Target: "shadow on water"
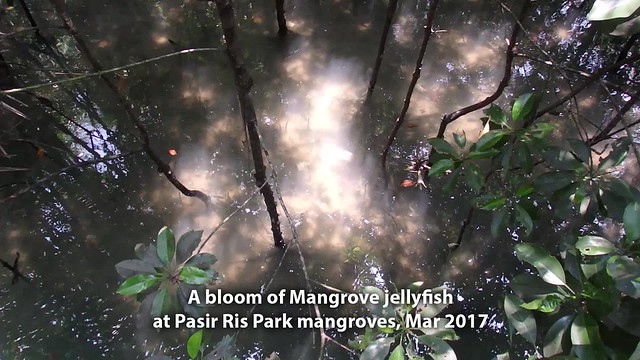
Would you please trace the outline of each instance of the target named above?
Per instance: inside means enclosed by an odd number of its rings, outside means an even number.
[[[491,240],[484,216],[475,217],[461,246],[453,253],[447,244],[454,242],[472,196],[464,187],[445,195],[438,179],[426,190],[399,188],[407,158],[435,134],[442,115],[491,95],[502,74],[502,56],[513,19],[491,2],[468,2],[464,11],[446,3],[434,25],[439,31],[431,42],[406,122],[391,154],[389,188],[381,187],[379,153],[400,107],[410,78],[423,29],[425,2],[401,2],[380,77],[366,122],[355,116],[362,101],[384,17],[384,3],[376,1],[291,1],[286,8],[292,34],[284,41],[275,38],[275,22],[270,3],[240,1],[237,7],[240,36],[255,84],[253,94],[263,137],[277,171],[280,189],[297,231],[310,278],[317,289],[323,284],[349,291],[364,285],[402,286],[421,279],[432,287],[447,282],[456,289],[457,301],[449,311],[467,314],[487,313],[492,317],[488,328],[461,330],[459,341],[452,344],[460,358],[488,358],[508,348],[507,337],[497,303],[510,275],[518,268],[512,254],[512,239]],[[206,235],[255,190],[249,151],[236,101],[232,76],[222,51],[166,59],[122,74],[118,84],[125,90],[152,135],[153,145],[187,186],[204,191],[214,198],[214,205],[206,210],[199,201],[181,196],[142,155],[123,161],[120,176],[88,170],[71,172],[3,207],[3,260],[20,250],[23,268],[34,280],[0,290],[2,358],[99,358],[138,359],[161,352],[183,358],[187,330],[154,332],[147,318],[133,315],[139,305],[114,294],[119,284],[113,265],[132,257],[135,243],[151,243],[158,229],[169,224],[178,235],[190,229],[204,229]],[[169,1],[148,3],[117,1],[97,4],[69,3],[69,10],[105,68],[170,52],[177,47],[222,46],[215,13],[206,3]],[[268,217],[261,199],[256,197],[216,233],[204,249],[221,258],[215,268],[224,276],[223,290],[258,292],[273,278],[269,291],[306,287],[300,261],[292,246],[279,268],[280,251],[272,248]],[[317,358],[319,336],[309,331],[268,331],[247,329],[239,332],[244,357],[257,359],[278,350],[285,359]],[[87,90],[102,119],[109,125],[124,122],[121,110],[100,84]],[[457,120],[448,130],[468,133],[470,140],[480,131],[479,111]],[[519,89],[541,83],[523,65],[514,77],[517,82],[503,100],[506,104]],[[92,117],[70,99],[59,100],[77,121],[90,123]],[[309,308],[256,308],[257,313],[308,313]],[[136,148],[135,133],[131,130],[118,144],[120,152]],[[348,354],[331,344],[324,358],[348,358]],[[43,5],[40,21],[57,22],[51,10]],[[71,56],[77,56],[66,39],[57,45]],[[228,307],[216,311],[247,313],[248,307]],[[292,232],[280,208],[284,232],[290,240]],[[352,334],[334,334],[344,344]],[[348,308],[325,311],[341,314]]]

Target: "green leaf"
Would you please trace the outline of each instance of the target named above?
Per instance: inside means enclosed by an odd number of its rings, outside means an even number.
[[[640,265],[633,258],[626,256],[613,256],[608,259],[607,264],[607,272],[615,281],[633,280],[640,277]]]
[[[464,148],[466,145],[466,135],[464,131],[463,130],[462,134],[453,133],[454,140],[457,145],[461,148]]]
[[[213,279],[212,273],[206,271],[192,266],[184,266],[181,270],[179,276],[180,280],[192,285],[201,285],[205,284],[209,282]]]
[[[489,108],[484,110],[483,113],[490,118],[488,120],[502,127],[503,128],[508,127],[506,116],[503,110],[498,106],[494,104],[492,104]]]
[[[518,188],[515,195],[518,197],[524,197],[529,195],[535,191],[535,189],[533,185],[529,184],[524,184]]]
[[[466,180],[468,185],[472,189],[477,193],[482,189],[483,183],[484,181],[479,169],[475,164],[466,164],[464,168]]]
[[[521,307],[524,301],[513,295],[506,295],[504,302],[504,310],[509,322],[517,332],[533,345],[536,343],[536,322],[531,312]]]
[[[519,148],[520,149],[515,150],[516,154],[516,165],[520,166],[525,171],[530,173],[533,169],[533,160],[529,146],[524,142]]]
[[[264,359],[267,360],[281,360],[281,359],[277,353],[276,352],[272,352],[269,356]]]
[[[547,137],[555,130],[555,126],[552,124],[544,122],[540,122],[542,123],[537,123],[532,126],[528,128],[526,133],[531,135],[535,139],[541,140]],[[532,142],[531,140],[527,142]],[[526,142],[526,137],[525,140]]]
[[[514,293],[519,297],[523,299],[542,299],[550,295],[562,296],[558,286],[547,283],[539,276],[527,273],[524,273],[517,276],[512,280],[510,285]]]
[[[640,6],[640,2],[636,0],[596,0],[586,18],[591,21],[600,21],[618,18],[625,18],[631,16]]]
[[[515,208],[516,212],[515,213],[517,221],[524,226],[526,235],[530,235],[533,229],[533,221],[530,215],[524,207],[516,203]]]
[[[624,212],[623,219],[624,227],[627,241],[634,241],[640,239],[640,202],[635,202],[630,204],[626,207]]]
[[[587,264],[583,263],[579,264],[580,268],[586,279],[589,279],[597,273],[604,269],[606,267],[606,263],[605,259],[604,259],[592,264]]]
[[[636,337],[640,337],[640,304],[636,299],[632,299],[628,297],[623,297],[620,302],[619,307],[614,311],[608,315],[608,319],[612,321],[613,323],[626,332]]]
[[[388,353],[391,345],[395,339],[392,337],[386,337],[377,339],[370,344],[362,353],[359,358],[361,360],[375,360],[384,359]]]
[[[630,187],[628,183],[622,180],[617,178],[613,178],[608,182],[606,184],[608,189],[615,194],[623,198],[623,199],[632,200],[635,198]]]
[[[499,208],[500,208],[506,204],[507,200],[507,198],[503,196],[494,196],[489,200],[479,206],[480,209],[485,210],[493,210]]]
[[[438,153],[445,154],[456,155],[456,151],[454,149],[446,140],[439,138],[432,138],[426,141],[432,145],[433,149],[435,149]]]
[[[546,334],[544,338],[543,345],[543,353],[544,357],[551,357],[557,354],[563,353],[562,344],[564,335],[569,327],[573,319],[573,315],[567,315],[557,320],[549,329]]]
[[[537,108],[541,97],[537,94],[531,93],[526,93],[517,98],[512,108],[512,120],[516,123],[530,116],[534,115]]]
[[[179,238],[177,246],[176,256],[176,260],[179,264],[182,263],[190,257],[200,242],[203,232],[202,230],[192,230],[185,233]]]
[[[606,212],[607,216],[615,220],[620,223],[623,223],[623,217],[625,208],[628,204],[627,200],[610,190],[604,190],[601,198],[606,208]]]
[[[195,255],[188,260],[185,264],[186,266],[190,266],[199,268],[205,270],[207,269],[217,261],[217,257],[215,255],[208,253],[201,253],[196,255]]]
[[[572,171],[550,171],[542,174],[534,179],[534,185],[537,191],[542,192],[554,192],[564,188],[569,185],[575,182],[576,173]]]
[[[151,309],[151,316],[158,317],[169,313],[173,306],[173,299],[171,295],[167,289],[160,289],[156,294],[153,301]]]
[[[447,325],[443,322],[438,322],[434,327],[426,328],[420,328],[418,329],[426,335],[434,336],[446,341],[454,341],[459,340],[459,338],[453,329],[444,327]]]
[[[202,340],[203,330],[198,330],[190,336],[187,342],[187,352],[191,360],[192,359],[196,359],[200,351]]]
[[[125,280],[116,291],[119,295],[128,296],[135,295],[147,290],[156,285],[160,282],[159,278],[153,275],[149,274],[139,274]]]
[[[548,165],[553,168],[559,170],[573,170],[581,166],[581,164],[572,153],[560,147],[554,146],[550,146],[543,154],[543,158]]]
[[[591,256],[608,254],[616,250],[615,246],[605,239],[601,237],[595,236],[584,236],[580,237],[575,246],[583,255]]]
[[[431,357],[435,360],[456,360],[457,358],[455,353],[448,343],[441,339],[436,336],[428,335],[417,336],[417,340],[421,343],[427,345],[431,349],[430,353]]]
[[[141,273],[150,274],[155,274],[156,271],[153,265],[148,263],[141,260],[133,259],[120,261],[115,267],[117,272],[120,276],[124,278],[128,278]]]
[[[571,339],[574,350],[579,359],[596,360],[607,359],[599,332],[598,325],[594,319],[590,315],[583,312],[580,312],[576,317],[571,327]]]
[[[555,311],[559,308],[563,301],[563,299],[556,295],[549,295],[543,298],[539,298],[523,304],[520,306],[528,310],[534,310],[539,311],[545,313],[550,313]]]
[[[630,360],[640,360],[640,341],[639,341],[636,347],[634,352],[631,355],[629,359]]]
[[[373,328],[367,327],[364,334],[357,335],[354,339],[348,340],[348,345],[352,348],[356,350],[361,351],[368,347],[371,342],[373,342],[378,334]]]
[[[611,256],[607,262],[607,272],[615,281],[615,287],[619,290],[632,297],[637,299],[640,298],[640,264],[636,263],[633,259],[627,256]]]
[[[619,165],[623,162],[627,155],[630,143],[630,141],[626,137],[618,140],[609,154],[603,159],[601,157],[598,167],[598,172],[603,172],[608,169]]]
[[[570,138],[568,141],[576,156],[583,162],[590,165],[591,155],[591,148],[583,141],[579,139]]]
[[[149,264],[155,268],[158,267],[164,267],[164,265],[158,256],[157,250],[155,245],[148,245],[140,243],[135,245],[135,250],[136,256],[141,260]]]
[[[454,187],[458,184],[458,180],[460,179],[460,173],[462,169],[460,167],[456,167],[447,178],[447,180],[444,184],[444,185],[443,189],[445,193],[451,193]]]
[[[495,212],[494,212],[491,225],[491,233],[494,238],[498,238],[501,231],[504,231],[507,225],[509,212],[509,207],[503,207]]]
[[[435,163],[431,168],[429,172],[429,176],[431,177],[435,177],[439,176],[443,174],[448,170],[449,170],[454,167],[455,164],[453,160],[449,159],[442,159]]]
[[[450,193],[455,185],[457,184],[461,171],[461,167],[457,167],[459,168],[454,169],[450,175],[448,177],[443,188],[445,193]]]
[[[614,36],[618,36],[629,37],[640,32],[640,16],[636,16],[627,21],[617,24],[614,30],[610,34]]]
[[[500,158],[500,162],[502,169],[501,174],[503,177],[503,179],[506,179],[509,172],[511,168],[511,163],[514,152],[514,145],[508,142],[500,151],[501,155]]]
[[[537,269],[542,279],[551,284],[556,285],[566,285],[566,280],[563,268],[557,259],[549,255],[545,249],[537,245],[524,243],[516,245],[516,254],[519,260],[530,264]]]
[[[175,239],[172,230],[165,225],[159,232],[157,238],[157,250],[158,256],[162,261],[164,265],[169,265],[173,259],[175,254]]]
[[[509,351],[507,351],[496,355],[492,360],[510,360],[510,358]]]
[[[476,150],[481,151],[485,151],[490,149],[503,139],[506,134],[503,130],[493,130],[486,133],[479,138],[476,144]]]
[[[467,154],[466,158],[471,160],[492,158],[500,153],[500,151],[494,148],[483,151],[479,151],[475,150],[471,151]]]
[[[395,348],[391,353],[388,360],[404,360],[405,358],[405,350],[402,344],[398,344]]]

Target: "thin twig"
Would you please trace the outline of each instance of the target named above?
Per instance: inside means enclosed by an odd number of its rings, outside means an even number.
[[[522,53],[516,53],[515,56],[543,63],[547,65],[552,65],[553,63],[552,61],[546,60],[530,55]],[[557,65],[564,71],[569,72],[579,75],[583,77],[590,78],[594,75],[580,70],[564,66]],[[610,87],[622,92],[629,94],[631,96],[629,89],[624,88],[622,85],[616,84],[610,81],[605,79],[600,79]],[[640,83],[630,80],[635,84],[640,86]]]
[[[637,147],[634,141],[632,140],[634,139],[633,135],[630,130],[630,128],[627,123],[623,116],[621,119],[625,131],[630,140],[630,145],[633,151],[636,158],[636,162],[640,165],[640,152]]]
[[[640,60],[640,53],[623,60],[613,63],[606,67],[599,70],[594,73],[585,81],[577,87],[571,92],[555,102],[543,109],[538,111],[535,116],[532,117],[525,122],[525,126],[529,126],[537,119],[563,104],[585,89],[590,85],[602,78],[605,75],[610,72],[618,69],[624,65]]]
[[[243,209],[246,205],[255,195],[259,193],[262,187],[255,190],[237,209],[232,212],[226,217],[224,218],[222,222],[215,227],[210,233],[202,244],[201,244],[196,252],[196,254],[200,253],[205,245],[220,228],[227,222],[237,213]],[[262,186],[263,186],[267,183],[265,182]]]
[[[312,290],[310,279],[307,269],[306,262],[301,250],[298,233],[293,220],[283,199],[277,177],[277,172],[267,149],[265,148],[261,133],[257,130],[258,135],[262,149],[271,171],[271,178],[274,183],[274,188],[276,195],[285,215],[287,222],[291,229],[293,238],[292,241],[296,248],[301,265],[306,284],[307,291],[311,292]],[[329,338],[324,329],[325,328],[320,328],[321,343],[320,344],[319,359],[321,359],[325,345],[325,340]],[[265,287],[265,292],[274,280],[286,253],[282,255],[280,263],[273,276]],[[314,311],[317,318],[321,318],[321,313],[317,304],[313,304]]]
[[[625,103],[617,112],[615,116],[609,120],[605,126],[601,129],[599,133],[590,138],[586,143],[590,146],[602,141],[611,137],[610,133],[616,126],[621,120],[624,125],[624,116],[633,106],[637,101],[640,96],[640,90],[637,90],[632,98]]]
[[[211,51],[218,51],[218,48],[208,47],[210,48],[195,48],[183,50],[143,60],[125,65],[103,70],[79,76],[43,84],[39,84],[16,88],[0,91],[0,94],[7,94],[21,92],[59,85],[84,79],[94,77],[98,77],[107,74],[135,67],[178,55],[200,52]]]
[[[25,280],[26,282],[30,282],[30,279],[24,275],[18,270],[18,266],[20,257],[20,253],[16,251],[16,256],[13,265],[12,265],[5,261],[1,259],[0,260],[0,264],[4,267],[10,270],[13,274],[12,282],[10,283],[14,284],[17,283],[18,280],[21,279]]]
[[[626,129],[623,128],[616,130],[609,133],[609,137],[607,138],[610,138],[625,130]],[[637,125],[640,124],[640,118],[636,120],[629,124],[628,125],[629,128],[633,128],[632,127]]]

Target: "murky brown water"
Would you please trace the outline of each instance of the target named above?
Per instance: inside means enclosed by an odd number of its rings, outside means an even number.
[[[424,22],[425,2],[407,1],[399,7],[369,117],[356,117],[372,67],[386,5],[379,1],[313,1],[287,1],[287,16],[292,33],[284,43],[275,37],[275,19],[271,3],[241,1],[238,7],[238,22],[248,68],[254,79],[254,98],[263,137],[278,175],[278,184],[295,226],[311,281],[349,291],[359,286],[391,282],[401,286],[421,279],[434,286],[448,281],[459,293],[453,312],[492,314],[489,328],[459,332],[462,339],[453,345],[460,358],[488,358],[509,348],[497,304],[500,294],[515,266],[511,238],[492,240],[485,227],[487,216],[476,216],[460,248],[452,253],[446,244],[454,242],[469,205],[465,189],[444,195],[438,182],[426,190],[400,188],[406,159],[423,147],[426,139],[435,135],[441,115],[482,99],[492,93],[503,72],[502,56],[513,18],[491,2],[444,3],[435,22],[438,32],[432,39],[408,115],[409,126],[402,129],[390,160],[391,180],[386,188],[380,178],[379,152],[400,107],[413,69]],[[120,282],[112,265],[132,257],[135,243],[151,241],[162,224],[170,225],[178,234],[193,228],[209,232],[254,191],[250,157],[224,51],[174,57],[127,71],[118,83],[125,90],[150,131],[155,149],[166,156],[181,181],[216,198],[210,210],[196,200],[181,196],[144,157],[130,158],[117,167],[70,172],[2,207],[3,260],[20,250],[23,269],[34,281],[0,288],[0,358],[5,359],[139,359],[162,352],[184,358],[185,331],[155,333],[147,319],[134,316],[137,305],[114,294]],[[113,1],[102,3],[69,2],[69,11],[105,68],[175,51],[170,39],[180,47],[223,47],[213,7],[194,1],[131,2]],[[221,258],[215,267],[224,277],[223,290],[259,291],[273,278],[271,289],[306,286],[298,255],[292,246],[279,268],[281,251],[273,249],[268,220],[261,198],[257,197],[218,231],[204,249]],[[284,359],[317,358],[318,340],[309,332],[243,331],[240,336],[243,356],[250,359],[279,350]],[[570,39],[589,36],[575,10],[563,15],[561,1],[530,20],[532,32],[542,35],[572,62],[579,63],[581,46]],[[124,115],[100,81],[93,79],[78,87],[65,86],[72,94],[87,94],[106,125],[126,124]],[[549,71],[520,61],[514,71],[514,81],[500,104],[533,87],[546,92],[550,99],[566,90],[548,88]],[[91,124],[91,116],[58,89],[41,90],[50,97],[60,96],[59,105],[80,123]],[[448,129],[475,137],[480,130],[479,111],[456,121]],[[50,30],[63,54],[79,59],[71,40],[60,30]],[[34,4],[34,14],[43,24],[59,24],[48,4]],[[581,99],[584,111],[604,112],[596,91]],[[127,125],[132,135],[125,136],[123,152],[137,148],[134,129]],[[348,357],[338,347],[329,345],[328,359]],[[284,233],[291,239],[291,227],[280,209]],[[21,55],[16,49],[5,54],[8,59]],[[55,169],[35,161],[36,168]],[[4,29],[14,27],[5,20]],[[166,154],[172,148],[178,156]]]

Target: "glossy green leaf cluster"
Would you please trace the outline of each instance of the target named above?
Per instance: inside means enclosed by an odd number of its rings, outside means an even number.
[[[136,244],[135,251],[138,259],[125,260],[115,265],[117,272],[126,279],[118,288],[117,293],[124,296],[136,296],[138,300],[147,299],[151,302],[151,316],[160,316],[181,309],[193,316],[198,316],[202,314],[202,309],[197,306],[187,304],[188,294],[216,280],[219,275],[210,267],[218,260],[214,255],[205,253],[192,254],[202,239],[202,231],[190,231],[185,233],[176,241],[172,230],[165,226],[158,233],[155,245]]]
[[[365,333],[357,336],[347,343],[352,348],[361,352],[359,360],[374,360],[387,358],[391,360],[416,360],[430,358],[437,360],[443,359],[452,360],[457,359],[455,352],[447,342],[457,340],[458,337],[453,329],[445,328],[443,323],[435,321],[436,327],[406,327],[405,317],[411,316],[429,320],[434,318],[446,308],[448,304],[419,304],[414,307],[410,304],[385,307],[380,304],[371,304],[365,305],[372,316],[389,318],[396,317],[397,328],[365,328]],[[381,289],[373,286],[365,286],[361,291],[365,293],[376,293],[382,298],[385,292]],[[408,288],[411,293],[417,293],[423,291],[423,282],[414,282]],[[443,286],[431,290],[435,292],[444,291],[450,293],[449,289]]]
[[[622,239],[618,242],[612,242],[600,236],[585,235],[564,243],[561,259],[552,256],[544,249],[537,245],[525,243],[516,246],[517,258],[538,270],[535,274],[522,274],[512,280],[511,286],[514,293],[506,296],[504,302],[504,310],[511,328],[533,345],[537,352],[546,358],[564,356],[574,359],[602,359],[611,358],[608,354],[618,353],[615,358],[636,359],[640,354],[639,347],[631,354],[624,354],[620,348],[612,347],[603,340],[602,332],[627,333],[630,338],[637,335],[637,324],[629,323],[628,315],[640,313],[640,264],[637,259],[636,240]],[[542,331],[538,328],[534,312],[540,312],[554,321]]]

